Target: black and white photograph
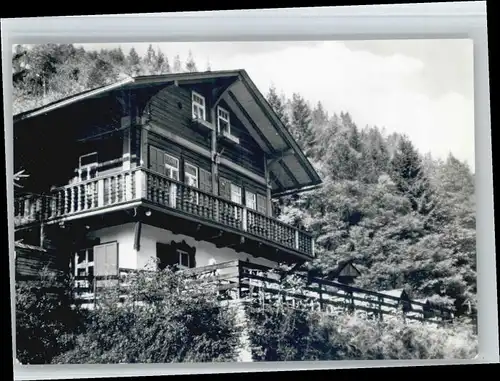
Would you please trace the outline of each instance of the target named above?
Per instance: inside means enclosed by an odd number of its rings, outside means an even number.
[[[109,364],[458,359],[473,359],[478,353],[477,309],[474,68],[472,39],[371,40],[93,43],[12,45],[12,84],[13,143],[14,191],[13,219],[15,232],[15,355],[17,364]]]

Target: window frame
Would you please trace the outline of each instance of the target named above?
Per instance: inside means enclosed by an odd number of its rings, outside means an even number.
[[[243,204],[242,193],[242,187],[232,182],[230,182],[231,199],[231,203],[232,202],[236,204],[241,205]],[[234,193],[235,194],[234,190],[236,190],[237,188],[239,196],[239,201],[235,201],[233,198]]]
[[[249,190],[245,190],[245,206],[250,209],[254,211],[258,210],[257,209],[257,194],[254,192]],[[253,206],[248,204],[250,199],[254,200],[253,201]],[[253,197],[249,197],[250,194]]]
[[[204,96],[195,91],[192,91],[191,97],[192,107],[192,115],[193,119],[200,119],[204,121],[206,121],[206,100]],[[198,114],[197,110],[200,110],[202,113],[202,117],[200,118],[199,114]],[[197,100],[195,99],[196,97],[200,99],[203,103],[201,103]]]
[[[166,176],[176,181],[181,181],[179,180],[180,174],[180,162],[179,158],[176,157],[165,152],[164,151]],[[167,157],[171,159],[175,162],[177,163],[177,167],[175,167],[167,163]],[[176,172],[176,177],[171,176],[168,172],[169,171],[171,172],[169,173]]]
[[[224,134],[224,133],[230,136],[231,136],[231,132],[230,115],[229,111],[224,108],[220,106],[217,106],[217,128],[218,132]],[[221,131],[221,126],[220,122],[222,118],[222,121],[227,123],[227,129]],[[220,115],[220,111],[227,114],[227,118],[224,117]]]
[[[184,165],[184,175],[185,183],[189,186],[199,189],[199,168],[196,166],[188,162],[185,162]],[[187,167],[190,167],[196,171],[196,175],[194,176],[191,174],[187,173]],[[187,182],[186,181],[187,178],[195,179],[195,185],[192,185]]]
[[[176,249],[176,253],[178,254],[178,265],[179,269],[189,269],[191,264],[190,258],[190,254],[186,251],[181,249]],[[182,257],[184,254],[187,258],[187,266],[184,266],[182,263]]]

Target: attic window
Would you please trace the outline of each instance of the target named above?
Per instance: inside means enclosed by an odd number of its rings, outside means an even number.
[[[231,134],[230,127],[230,117],[229,112],[221,107],[218,107],[218,114],[217,123],[218,131],[229,135]]]
[[[193,91],[192,94],[192,110],[193,118],[196,119],[206,120],[206,113],[205,98],[199,94]]]

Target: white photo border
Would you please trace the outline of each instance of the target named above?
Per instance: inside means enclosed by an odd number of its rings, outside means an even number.
[[[144,376],[150,375],[220,373],[291,370],[355,368],[456,364],[499,363],[498,322],[496,285],[490,107],[489,94],[488,49],[486,18],[486,1],[410,4],[222,11],[86,16],[2,19],[2,63],[6,149],[8,232],[9,239],[11,295],[14,295],[14,251],[13,200],[12,63],[12,44],[72,43],[243,41],[357,40],[406,39],[472,39],[474,44],[475,151],[477,213],[477,269],[479,354],[474,360],[350,361],[194,364],[100,365],[70,365],[30,366],[14,365],[15,380],[34,379],[46,379]],[[12,297],[12,332],[15,332],[15,303]]]

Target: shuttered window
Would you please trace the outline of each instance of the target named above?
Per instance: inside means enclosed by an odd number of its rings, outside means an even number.
[[[222,178],[220,178],[219,183],[219,195],[223,198],[227,200],[231,200],[231,183],[229,180]]]
[[[212,181],[212,176],[211,172],[205,170],[200,168],[199,171],[199,189],[205,192],[212,193],[213,188]]]
[[[185,168],[185,175],[184,173],[185,179],[185,183],[190,186],[198,188],[198,168],[195,166],[191,164],[187,163],[186,162],[184,166]]]
[[[176,158],[153,146],[150,146],[149,151],[149,163],[148,167],[153,171],[161,174],[171,178],[178,181],[179,179],[179,159]]]
[[[160,150],[153,146],[150,146],[149,153],[149,167],[152,171],[165,175],[165,159],[164,152]]]
[[[257,194],[257,211],[262,214],[267,215],[267,201],[266,197],[260,194]]]
[[[118,244],[119,243],[115,242],[94,246],[94,276],[118,276]]]

